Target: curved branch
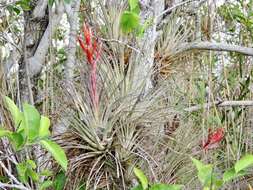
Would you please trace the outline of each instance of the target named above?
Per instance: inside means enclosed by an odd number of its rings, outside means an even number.
[[[207,50],[220,51],[235,52],[243,54],[249,56],[253,56],[253,48],[230,44],[213,42],[203,41],[201,42],[196,42],[186,43],[182,44],[179,48],[179,53],[183,53],[182,52],[196,49],[197,50]]]

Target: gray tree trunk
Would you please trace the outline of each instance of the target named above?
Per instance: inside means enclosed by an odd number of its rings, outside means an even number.
[[[141,20],[143,24],[147,19],[154,18],[152,25],[145,31],[144,36],[143,38],[138,41],[138,44],[141,49],[141,53],[133,53],[132,61],[134,61],[134,63],[129,63],[135,65],[135,68],[133,76],[134,80],[134,85],[137,89],[144,83],[145,83],[145,89],[139,89],[140,90],[144,90],[144,95],[152,86],[151,73],[154,62],[154,55],[156,40],[158,35],[157,30],[157,16],[164,10],[165,4],[164,0],[144,0],[146,1],[141,1],[142,3]]]

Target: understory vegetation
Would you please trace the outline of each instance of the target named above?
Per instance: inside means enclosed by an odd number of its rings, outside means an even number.
[[[12,190],[91,190],[220,190],[253,190],[253,184],[253,11],[253,0],[113,0],[2,0],[0,6],[0,189]]]

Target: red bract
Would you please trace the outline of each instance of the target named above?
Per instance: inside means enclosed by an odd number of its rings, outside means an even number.
[[[216,129],[214,132],[211,132],[210,128],[209,131],[208,137],[206,141],[203,145],[203,149],[206,150],[213,148],[218,146],[219,142],[221,142],[224,137],[225,131],[224,133],[224,128],[220,128]]]
[[[92,100],[96,110],[97,110],[98,104],[97,85],[96,75],[97,61],[99,59],[101,50],[101,43],[98,47],[97,42],[98,44],[97,40],[92,40],[93,35],[90,27],[86,26],[86,24],[84,24],[83,27],[83,31],[85,42],[84,42],[80,36],[78,36],[78,40],[81,47],[83,51],[86,55],[87,59],[89,65],[91,65],[90,79],[91,87],[91,94]]]

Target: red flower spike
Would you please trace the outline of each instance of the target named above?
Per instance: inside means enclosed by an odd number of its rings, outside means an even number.
[[[87,49],[84,44],[80,36],[77,37],[79,38],[77,38],[80,45],[83,51],[86,52],[87,50]]]
[[[219,142],[221,142],[224,137],[224,132],[225,134],[224,128],[220,128],[216,129],[214,132],[211,132],[210,128],[209,131],[208,137],[206,141],[203,145],[203,149],[206,150],[213,148],[218,146]]]
[[[83,26],[83,31],[86,43],[88,47],[92,45],[91,44],[92,33],[90,28],[86,26],[85,22]]]
[[[101,43],[98,50],[96,46],[96,58],[95,62],[98,62],[96,61],[100,58],[102,45]]]
[[[96,76],[97,60],[99,59],[101,50],[101,43],[98,50],[97,41],[98,40],[94,40],[92,43],[92,33],[91,29],[84,24],[83,26],[83,30],[85,42],[85,45],[84,42],[79,35],[78,39],[79,43],[83,51],[86,55],[88,63],[89,64],[91,65],[90,77],[91,89],[91,94],[92,100],[96,110],[97,110],[98,106],[97,84]]]

